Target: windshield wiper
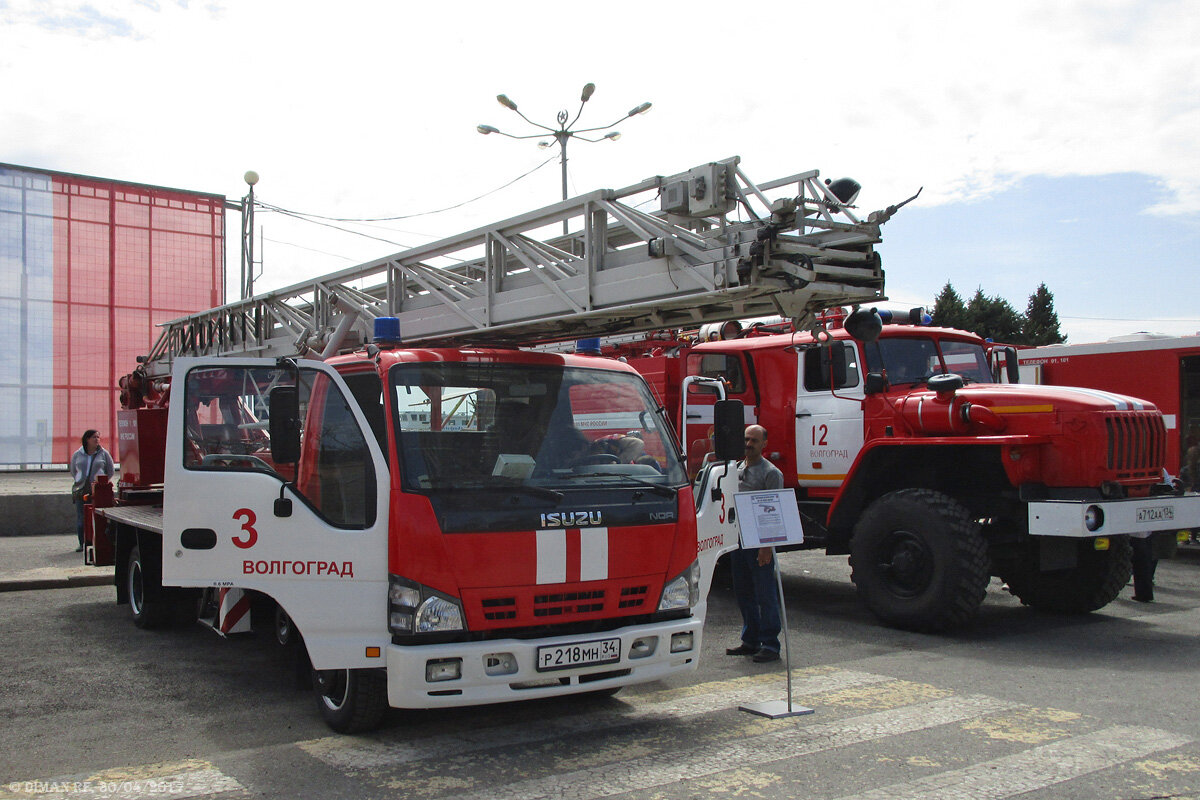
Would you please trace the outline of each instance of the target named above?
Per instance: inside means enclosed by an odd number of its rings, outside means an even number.
[[[623,481],[630,481],[648,488],[653,492],[661,496],[674,498],[677,494],[677,489],[659,484],[627,474],[604,472],[590,472],[580,473],[576,472],[566,476],[570,479],[593,477],[616,479]]]

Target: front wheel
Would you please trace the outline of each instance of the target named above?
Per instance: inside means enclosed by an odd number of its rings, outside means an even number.
[[[1077,565],[1071,569],[1040,571],[1036,550],[1021,557],[1016,565],[1004,571],[1000,577],[1009,585],[1010,592],[1025,604],[1042,611],[1069,614],[1083,614],[1102,608],[1116,598],[1129,581],[1132,573],[1132,549],[1128,536],[1110,538],[1108,550],[1096,550],[1092,540],[1080,540],[1076,545]]]
[[[388,708],[386,678],[382,673],[376,670],[355,669],[321,670],[313,669],[313,683],[318,707],[322,717],[332,730],[346,734],[368,731],[378,726]]]
[[[990,579],[987,545],[978,526],[964,506],[945,494],[925,489],[903,489],[883,496],[870,505],[854,528],[851,550],[852,579],[862,600],[879,619],[889,625],[915,631],[939,631],[963,625],[976,615]]]

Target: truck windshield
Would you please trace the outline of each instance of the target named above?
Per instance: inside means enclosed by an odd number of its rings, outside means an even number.
[[[403,487],[406,491],[433,494],[458,489],[511,491],[517,487],[546,489],[546,497],[590,486],[677,487],[687,482],[671,437],[644,382],[636,376],[610,370],[485,363],[435,363],[397,365],[390,372]]]
[[[934,339],[922,337],[883,338],[864,347],[869,372],[879,372],[886,369],[889,383],[894,386],[924,382],[934,375],[948,372],[960,375],[970,382],[991,382],[987,359],[982,346],[976,343],[941,339],[937,344]]]

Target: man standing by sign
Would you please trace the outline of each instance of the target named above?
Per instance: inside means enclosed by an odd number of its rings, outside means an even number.
[[[757,663],[776,661],[781,657],[779,636],[781,628],[779,600],[773,566],[774,550],[771,546],[754,549],[737,549],[730,554],[733,585],[743,621],[740,646],[726,649],[728,655],[751,655]],[[783,476],[780,470],[762,456],[767,439],[767,431],[760,425],[749,425],[745,431],[745,459],[738,464],[739,491],[783,489]]]

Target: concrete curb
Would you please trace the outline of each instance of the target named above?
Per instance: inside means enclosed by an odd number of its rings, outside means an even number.
[[[0,577],[0,592],[20,591],[113,585],[115,575],[111,571],[88,574],[40,574],[44,572],[40,570],[19,574]]]

